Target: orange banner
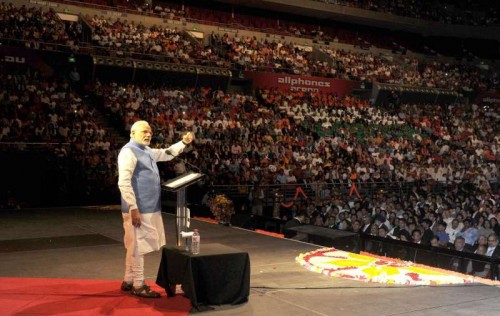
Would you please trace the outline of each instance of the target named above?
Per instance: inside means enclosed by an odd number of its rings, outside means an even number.
[[[295,195],[290,203],[281,203],[281,206],[285,208],[291,208],[294,204],[299,195],[299,194],[303,196],[303,198],[307,200],[308,198],[308,197],[301,187],[296,187],[295,194]]]

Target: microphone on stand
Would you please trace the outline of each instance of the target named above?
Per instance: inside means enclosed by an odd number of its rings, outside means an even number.
[[[173,158],[178,157],[172,153],[170,149],[166,149],[165,152],[166,154],[175,157]]]
[[[192,168],[198,172],[202,174],[204,174],[203,173],[200,168],[192,164],[181,158],[177,155],[175,155],[168,149],[166,149],[165,152],[168,155],[172,156],[176,159],[180,160],[182,162],[186,165]]]

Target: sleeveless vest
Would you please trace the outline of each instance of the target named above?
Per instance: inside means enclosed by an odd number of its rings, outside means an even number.
[[[139,144],[133,141],[129,141],[122,149],[127,148],[131,149],[137,159],[137,163],[131,180],[134,193],[136,198],[136,202],[139,209],[140,213],[151,213],[161,211],[161,184],[159,172],[156,161],[152,157],[150,148]],[[129,207],[122,198],[121,200],[122,212],[127,213],[129,212]]]

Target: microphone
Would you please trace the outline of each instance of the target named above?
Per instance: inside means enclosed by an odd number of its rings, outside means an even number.
[[[181,158],[177,155],[175,155],[168,149],[166,149],[165,152],[167,154],[174,157],[174,158],[179,160],[188,166],[192,168],[198,172],[202,174],[204,174],[203,173],[200,168],[192,164]]]
[[[170,149],[166,149],[165,152],[166,154],[174,157],[174,158],[178,156],[174,155]]]

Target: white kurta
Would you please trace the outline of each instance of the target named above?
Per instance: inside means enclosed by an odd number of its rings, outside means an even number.
[[[140,227],[134,227],[129,213],[122,213],[125,233],[124,240],[125,248],[133,250],[133,254],[134,256],[146,254],[155,251],[157,251],[166,244],[165,231],[161,215],[161,212],[150,213],[140,214],[141,218],[141,223]]]
[[[140,213],[141,221],[140,227],[134,227],[129,213],[122,213],[123,219],[123,226],[125,231],[124,242],[126,249],[132,249],[134,256],[146,254],[158,250],[166,244],[165,232],[160,211],[149,213]],[[120,153],[118,157],[119,173],[119,178],[118,185],[120,189],[122,197],[126,202],[130,209],[137,209],[136,197],[131,184],[131,180],[137,161],[137,159],[131,149],[125,148]],[[181,153],[186,146],[181,141],[167,148],[172,155],[166,154],[166,149],[151,149],[151,153],[155,161],[167,161],[172,159],[177,155]]]

